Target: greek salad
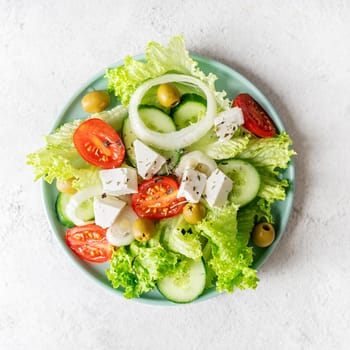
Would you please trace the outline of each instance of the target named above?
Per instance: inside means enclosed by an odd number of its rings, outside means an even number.
[[[126,298],[136,298],[156,288],[168,300],[178,303],[188,303],[201,296],[206,289],[214,288],[219,292],[232,292],[236,289],[256,288],[258,282],[257,271],[252,267],[255,247],[265,248],[272,244],[276,237],[271,207],[275,201],[284,201],[289,184],[281,175],[282,170],[287,168],[294,153],[291,139],[285,131],[278,131],[272,120],[263,108],[253,97],[244,92],[228,98],[225,91],[217,91],[215,85],[217,78],[213,73],[205,74],[187,52],[182,36],[174,36],[165,47],[153,41],[147,44],[145,60],[140,60],[127,56],[123,66],[107,69],[105,77],[108,83],[108,91],[91,91],[82,98],[81,105],[86,114],[83,119],[75,119],[64,124],[45,137],[46,147],[28,155],[26,162],[34,168],[35,177],[56,185],[58,192],[56,203],[57,218],[65,229],[66,244],[80,258],[90,263],[107,263],[106,276],[113,287],[122,289]],[[121,102],[115,106],[111,105],[112,94]]]

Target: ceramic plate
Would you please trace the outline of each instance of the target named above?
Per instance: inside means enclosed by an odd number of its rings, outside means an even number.
[[[198,62],[201,69],[206,73],[212,72],[216,74],[218,78],[216,85],[217,91],[224,90],[227,92],[229,98],[232,99],[240,93],[245,92],[251,95],[261,104],[271,117],[279,131],[285,130],[282,122],[276,111],[270,102],[256,86],[243,76],[231,68],[217,61],[199,56],[191,55]],[[65,244],[65,230],[56,217],[55,204],[57,193],[55,185],[50,185],[43,181],[42,186],[43,198],[47,216],[52,230],[57,238],[60,245],[71,259],[80,269],[97,282],[117,295],[122,296],[122,290],[114,290],[104,274],[109,264],[93,264],[85,262],[76,257]],[[287,192],[285,201],[276,203],[273,207],[272,214],[275,219],[276,239],[270,247],[263,249],[258,249],[254,247],[255,255],[253,267],[257,269],[265,262],[273,251],[277,246],[285,230],[291,210],[294,196],[294,165],[293,161],[288,168],[282,173],[283,177],[289,180],[290,186]],[[107,90],[107,82],[104,76],[106,70],[103,70],[79,90],[67,103],[53,126],[53,130],[60,125],[73,119],[86,118],[87,114],[82,110],[81,103],[81,99],[87,92],[95,90]],[[131,299],[136,301],[160,305],[177,305],[166,300],[158,291],[155,290],[144,295],[141,298]],[[208,289],[197,301],[204,300],[219,295],[214,289]],[[118,104],[117,100],[112,97],[110,108],[112,108]],[[112,67],[123,65],[123,60],[111,66]],[[135,59],[143,59],[145,56],[136,56]]]

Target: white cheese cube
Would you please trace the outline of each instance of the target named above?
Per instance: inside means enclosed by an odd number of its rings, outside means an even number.
[[[222,141],[230,139],[238,128],[238,127],[244,123],[243,113],[240,107],[235,107],[220,113],[214,120],[214,125],[216,133],[220,141]]]
[[[233,184],[232,180],[225,175],[221,170],[217,169],[212,173],[207,180],[205,190],[205,197],[209,205],[213,207],[221,207],[226,203],[229,192],[232,190],[232,184]]]
[[[100,170],[99,175],[102,182],[103,192],[112,195],[116,196],[128,194],[133,193],[138,193],[137,173],[135,169],[131,168],[113,168],[115,169]]]
[[[95,223],[100,226],[104,228],[110,227],[113,223],[119,214],[122,209],[126,204],[125,202],[115,197],[103,195],[102,196],[98,196],[94,198],[94,203],[93,203],[95,218]]]
[[[140,176],[145,179],[150,179],[160,170],[162,166],[166,161],[164,157],[160,155],[149,147],[138,140],[135,140],[133,144],[134,146],[137,166],[137,170]]]
[[[182,178],[178,193],[178,197],[185,197],[188,202],[194,203],[198,203],[204,190],[207,178],[206,175],[196,170],[190,168],[186,168],[184,172]]]

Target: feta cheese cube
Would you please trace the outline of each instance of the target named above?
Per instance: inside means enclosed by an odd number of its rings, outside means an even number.
[[[112,195],[116,196],[128,194],[133,193],[138,193],[137,173],[135,169],[131,168],[113,168],[115,169],[100,170],[99,175],[102,182],[103,192]]]
[[[182,178],[180,186],[178,193],[178,197],[185,197],[188,202],[194,203],[198,203],[204,190],[207,178],[206,175],[196,170],[190,168],[186,168],[184,172]]]
[[[139,174],[142,178],[147,179],[151,178],[160,170],[162,166],[167,160],[162,156],[140,141],[136,139],[133,144],[134,146],[136,158],[137,168]]]
[[[95,218],[95,223],[100,226],[104,228],[110,227],[113,223],[119,214],[122,209],[126,204],[125,202],[115,197],[103,195],[94,197],[94,203],[93,203]]]
[[[205,188],[205,197],[209,205],[213,207],[221,207],[226,203],[229,192],[232,190],[232,184],[233,184],[232,180],[225,175],[221,170],[217,169],[212,172],[212,173],[207,180]]]
[[[240,107],[235,107],[220,113],[214,120],[214,125],[216,133],[220,141],[227,140],[231,138],[238,127],[244,123],[243,113]]]

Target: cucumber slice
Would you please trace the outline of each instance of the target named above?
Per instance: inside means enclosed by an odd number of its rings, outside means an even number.
[[[230,200],[239,205],[242,206],[246,205],[256,197],[259,190],[261,181],[260,176],[258,172],[255,167],[246,161],[233,159],[229,159],[221,162],[218,165],[219,169],[223,171],[233,182],[233,186],[232,190],[229,195]]]
[[[134,148],[133,143],[137,138],[133,131],[132,131],[129,118],[126,118],[123,123],[122,136],[124,143],[126,151],[128,161],[133,167],[137,167],[136,161],[136,157]],[[171,173],[176,167],[180,160],[181,154],[180,150],[171,151],[163,150],[159,150],[152,147],[155,151],[167,159],[167,161],[158,173],[160,175],[165,175]]]
[[[205,99],[198,95],[194,94],[186,94],[181,97],[180,104],[174,108],[172,113],[175,124],[177,129],[181,129],[198,122],[201,117],[205,115],[206,111],[206,103]]]
[[[169,150],[163,150],[153,149],[161,155],[166,158],[166,162],[159,171],[158,174],[161,175],[168,175],[174,172],[174,171],[180,160],[182,151],[178,150],[173,151]]]
[[[66,211],[67,205],[71,199],[72,195],[64,193],[59,192],[56,202],[56,208],[57,216],[59,220],[64,226],[69,228],[75,226],[75,225],[70,219]],[[93,197],[92,197],[82,202],[77,208],[76,211],[76,216],[80,219],[84,221],[90,221],[94,220]]]
[[[91,221],[95,218],[93,205],[94,199],[94,197],[90,197],[92,198],[87,199],[84,201],[77,207],[76,212],[77,217],[83,220],[84,221]]]
[[[55,204],[57,216],[61,224],[68,228],[75,226],[73,222],[69,219],[66,213],[65,209],[71,197],[71,195],[59,192],[56,201],[56,206]]]
[[[176,127],[171,117],[156,107],[150,106],[140,105],[138,110],[140,117],[146,126],[150,129],[157,132],[164,133],[168,133],[176,131]]]
[[[206,272],[205,265],[202,259],[201,260],[195,261],[190,262],[188,274],[189,275],[183,276],[174,275],[161,279],[157,284],[158,289],[163,296],[169,300],[176,303],[187,303],[192,301],[199,297],[203,292],[205,288],[206,280]]]

